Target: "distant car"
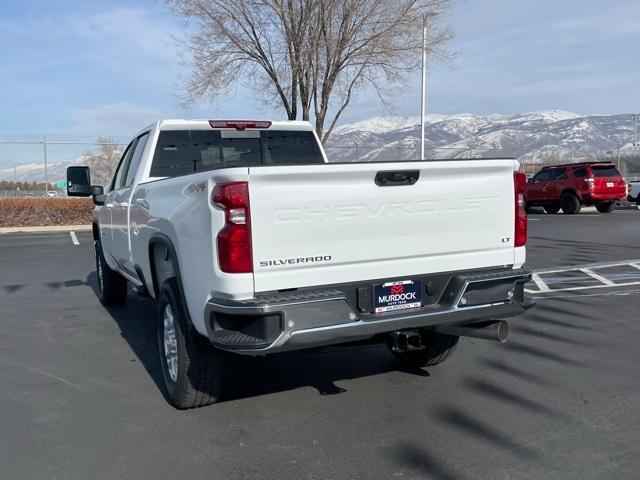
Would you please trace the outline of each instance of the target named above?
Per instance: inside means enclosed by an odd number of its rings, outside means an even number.
[[[561,210],[567,214],[575,214],[579,213],[583,205],[589,206],[594,205],[599,212],[606,213],[613,211],[616,201],[624,199],[627,195],[627,187],[624,179],[613,164],[604,162],[592,163],[579,163],[567,165],[562,165],[544,168],[528,181],[525,193],[526,208],[537,207],[543,207],[547,213],[554,214]]]
[[[636,202],[640,207],[640,181],[631,181],[628,186],[628,192],[627,199],[631,202]]]
[[[54,198],[57,198],[59,196],[57,191],[49,191],[46,196]]]

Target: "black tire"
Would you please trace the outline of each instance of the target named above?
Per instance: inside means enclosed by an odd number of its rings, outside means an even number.
[[[95,241],[96,272],[98,285],[98,297],[101,303],[106,306],[117,305],[121,305],[125,303],[127,298],[127,280],[117,272],[113,271],[108,265],[106,261],[99,241]]]
[[[548,206],[544,206],[544,209],[547,214],[556,214],[558,213],[560,209],[560,205],[546,205]]]
[[[607,202],[605,203],[600,203],[595,205],[598,212],[603,213],[609,213],[613,211],[615,207],[615,202]]]
[[[566,214],[578,214],[581,209],[581,205],[579,200],[574,194],[570,193],[564,193],[561,198],[561,205],[562,211]]]
[[[636,200],[636,203],[639,208],[640,208],[640,195],[639,195]]]
[[[224,368],[223,363],[223,352],[213,348],[207,339],[196,332],[186,317],[176,279],[170,277],[162,286],[158,298],[157,321],[157,331],[159,355],[167,399],[177,409],[187,409],[205,406],[217,402],[221,396],[222,392]],[[169,329],[165,330],[165,314],[168,308],[173,320],[173,331]],[[172,349],[172,344],[175,348],[175,355],[167,355],[167,347]],[[171,357],[176,360],[175,367],[170,369]]]
[[[402,366],[411,368],[427,366],[434,366],[443,362],[451,356],[457,345],[459,340],[458,336],[443,334],[424,329],[420,329],[420,334],[422,338],[422,343],[427,347],[423,350],[410,352],[397,352],[391,351]]]

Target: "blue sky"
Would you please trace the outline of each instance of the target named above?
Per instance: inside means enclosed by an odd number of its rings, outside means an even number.
[[[242,87],[218,105],[198,105],[186,112],[179,107],[175,94],[180,75],[186,75],[177,57],[180,49],[173,37],[184,33],[184,25],[172,16],[162,1],[138,1],[25,0],[4,2],[0,16],[0,113],[0,135],[17,134],[128,135],[158,117],[282,117],[279,111],[259,111],[259,106]],[[640,1],[543,0],[533,1],[483,0],[459,0],[448,18],[457,35],[450,47],[460,53],[451,66],[436,63],[431,66],[429,81],[429,111],[433,113],[513,113],[560,108],[580,113],[625,113],[640,109],[640,64],[637,60],[640,34]],[[395,115],[419,115],[419,72],[408,88],[392,96]],[[360,96],[344,117],[344,123],[383,113],[382,107]]]

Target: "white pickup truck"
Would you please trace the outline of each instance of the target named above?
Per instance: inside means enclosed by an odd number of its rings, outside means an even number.
[[[231,354],[261,355],[348,342],[386,342],[399,361],[412,365],[435,365],[449,356],[461,335],[505,341],[508,325],[501,318],[518,315],[531,305],[524,299],[523,286],[531,274],[524,269],[527,220],[523,205],[524,175],[517,172],[518,163],[511,159],[329,164],[312,126],[306,122],[164,120],[140,131],[126,148],[109,188],[91,186],[88,167],[68,167],[68,196],[93,196],[96,206],[93,225],[100,299],[104,305],[125,303],[128,282],[156,299],[159,354],[169,402],[181,409],[214,403],[222,394]]]

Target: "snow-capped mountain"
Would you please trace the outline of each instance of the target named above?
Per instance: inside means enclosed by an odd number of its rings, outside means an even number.
[[[17,164],[15,170],[15,177],[13,166],[0,169],[0,180],[13,181],[16,177],[18,182],[41,182],[45,181],[45,174],[43,161],[36,163],[31,163]],[[68,166],[77,165],[86,165],[86,157],[82,156],[64,161],[56,162],[49,162],[47,166],[47,177],[49,182],[52,183],[66,179],[66,170]]]
[[[480,115],[466,114],[444,115],[428,115],[426,120],[426,157],[430,159],[437,158],[475,158],[510,157],[525,159],[527,163],[538,164],[545,161],[598,160],[616,157],[619,148],[623,157],[637,163],[637,173],[640,174],[640,155],[640,148],[633,148],[634,136],[633,115],[579,115],[571,112],[552,110],[511,115]],[[336,128],[326,146],[327,154],[330,160],[336,162],[406,160],[418,159],[420,154],[420,117],[410,117],[390,116],[370,118]],[[42,162],[18,165],[16,171],[19,181],[44,181],[44,168]],[[50,182],[64,180],[67,166],[86,163],[86,158],[82,156],[48,165],[48,177]],[[0,169],[0,180],[13,180],[14,174],[12,167]]]
[[[592,115],[586,116],[558,110],[512,115],[477,115],[467,114],[445,115],[428,115],[426,121],[426,158],[505,157],[524,158],[528,161],[557,160],[594,160],[617,154],[618,147],[628,154],[627,148],[634,146],[633,115]],[[336,128],[327,145],[328,154],[331,161],[381,161],[419,158],[420,140],[420,117],[375,117]]]

